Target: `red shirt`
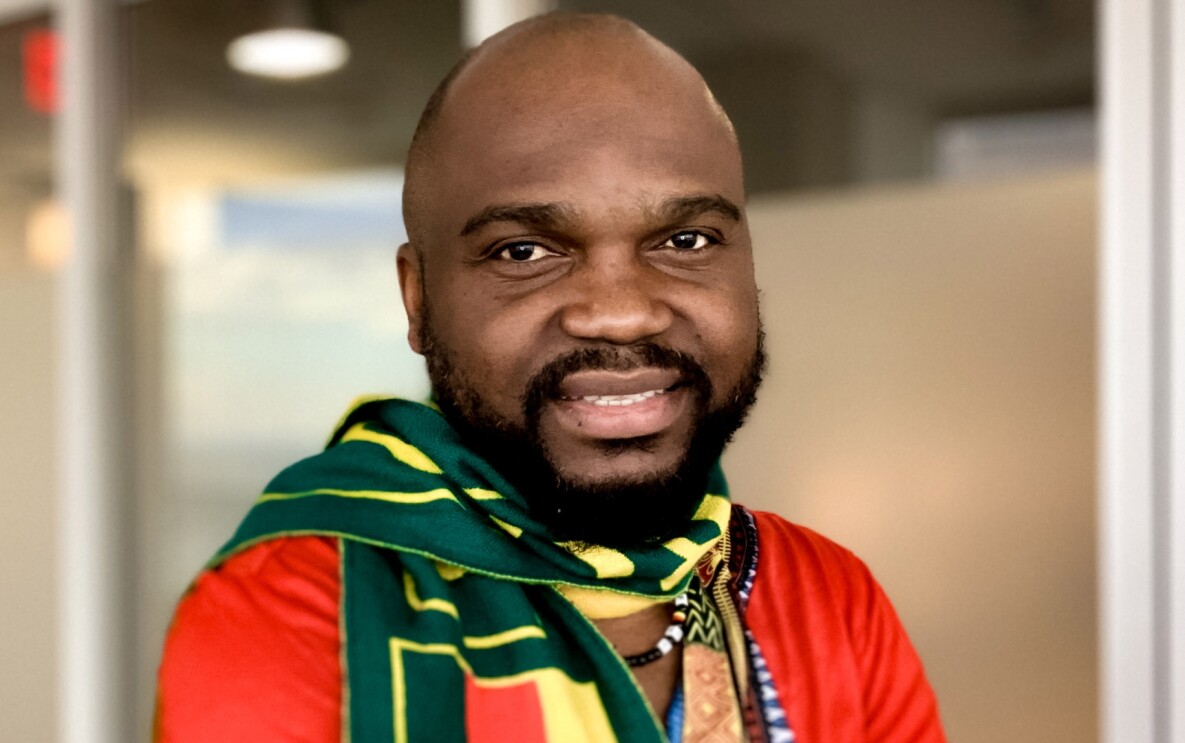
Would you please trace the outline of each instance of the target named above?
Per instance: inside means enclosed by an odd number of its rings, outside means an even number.
[[[339,612],[340,582],[337,539],[328,537],[296,537],[272,540],[253,547],[202,573],[179,605],[166,641],[158,679],[157,739],[169,743],[341,740],[343,699]],[[885,594],[854,554],[817,534],[771,514],[756,513],[759,550],[757,573],[745,619],[765,658],[798,743],[944,743],[934,697],[919,660]]]

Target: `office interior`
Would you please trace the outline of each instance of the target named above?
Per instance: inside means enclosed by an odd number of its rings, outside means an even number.
[[[884,585],[925,661],[951,741],[1079,741],[1099,739],[1096,499],[1096,319],[1097,245],[1096,3],[1086,0],[732,1],[562,0],[533,8],[617,13],[632,19],[697,65],[735,123],[746,164],[749,212],[771,364],[758,406],[724,458],[734,498],[829,535],[862,556]],[[325,25],[349,50],[341,68],[306,77],[273,78],[241,71],[227,58],[232,42],[273,22],[271,3],[224,0],[144,0],[120,5],[122,170],[132,334],[124,340],[129,388],[128,596],[132,652],[112,680],[130,687],[136,740],[150,739],[154,667],[173,604],[277,469],[318,449],[351,398],[374,392],[423,398],[429,390],[421,359],[407,349],[393,251],[405,239],[399,207],[402,159],[420,110],[434,86],[472,40],[476,3],[346,0],[318,3]],[[59,277],[70,242],[55,183],[56,92],[50,79],[55,12],[41,3],[0,0],[0,341],[4,359],[0,466],[11,489],[0,501],[0,573],[9,607],[0,620],[1,740],[57,740],[59,617],[56,465],[62,422],[55,415]]]

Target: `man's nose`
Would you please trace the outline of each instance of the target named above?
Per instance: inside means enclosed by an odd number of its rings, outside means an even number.
[[[631,250],[629,256],[621,255],[592,259],[570,276],[573,293],[561,312],[561,327],[569,336],[587,340],[599,340],[622,345],[638,342],[661,334],[669,328],[673,319],[673,312],[664,295],[667,284],[671,279],[643,262]]]

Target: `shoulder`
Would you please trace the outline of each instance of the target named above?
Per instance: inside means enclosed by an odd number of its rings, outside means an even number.
[[[884,741],[944,741],[933,695],[917,655],[890,602],[864,562],[846,548],[812,530],[768,513],[752,512],[758,533],[757,570],[746,619],[774,676],[775,683],[787,698],[788,712],[804,742],[818,739]]]
[[[750,607],[754,621],[794,617],[797,626],[810,626],[815,637],[826,637],[835,642],[860,643],[864,618],[873,604],[885,599],[866,565],[850,550],[806,527],[792,523],[773,513],[752,512],[757,533],[758,556]]]
[[[793,523],[774,513],[746,509],[752,515],[760,537],[762,550],[771,550],[779,552],[788,552],[814,556],[829,563],[836,562],[860,562],[851,551],[807,527]]]
[[[825,587],[830,597],[839,600],[850,598],[845,594],[868,590],[875,583],[866,565],[850,550],[806,527],[792,523],[775,514],[750,510],[757,528],[759,551],[759,567],[757,579],[766,584],[808,584]]]
[[[208,740],[335,740],[340,732],[341,668],[339,626],[339,552],[337,539],[309,536],[270,540],[249,548],[202,572],[178,604],[166,641],[158,678],[157,740],[175,743]]]

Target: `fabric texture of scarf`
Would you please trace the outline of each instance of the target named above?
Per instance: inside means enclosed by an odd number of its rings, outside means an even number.
[[[342,574],[343,741],[663,741],[667,737],[630,671],[588,618],[618,616],[687,591],[691,600],[683,658],[684,742],[786,739],[777,700],[771,713],[758,650],[743,628],[743,606],[755,564],[756,541],[734,514],[719,467],[714,469],[707,492],[684,535],[641,549],[587,548],[551,540],[545,528],[532,519],[522,496],[489,464],[470,451],[436,408],[403,399],[364,401],[346,414],[324,452],[283,470],[266,488],[236,533],[211,565],[266,539],[315,534],[340,538]],[[738,536],[752,548],[731,549]]]

